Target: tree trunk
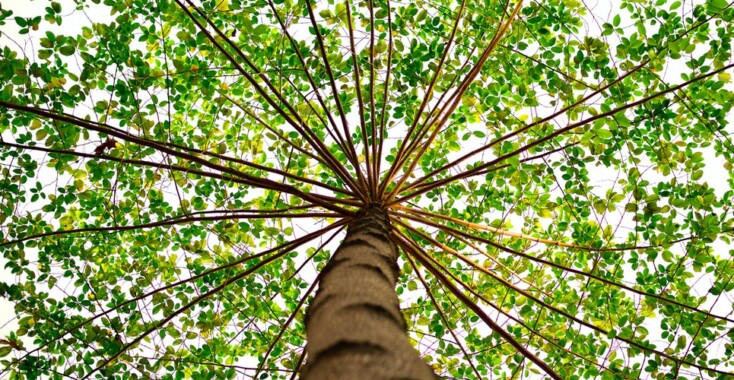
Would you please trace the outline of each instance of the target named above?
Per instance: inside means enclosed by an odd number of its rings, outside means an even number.
[[[306,315],[307,350],[308,358],[302,373],[302,380],[344,380],[359,379],[382,380],[435,379],[435,375],[429,366],[421,360],[416,350],[410,345],[406,330],[406,324],[400,309],[395,287],[399,273],[397,262],[398,250],[389,235],[390,225],[385,211],[377,206],[369,206],[362,210],[350,225],[345,238],[321,273],[319,288]]]

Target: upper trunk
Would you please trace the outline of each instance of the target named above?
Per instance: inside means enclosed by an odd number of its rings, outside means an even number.
[[[303,370],[302,379],[328,380],[363,379],[435,379],[435,374],[420,358],[409,342],[395,287],[399,273],[397,262],[398,250],[389,235],[390,225],[385,210],[375,206],[369,206],[361,211],[349,227],[346,237],[321,273],[319,289],[306,315],[307,348],[308,361]]]

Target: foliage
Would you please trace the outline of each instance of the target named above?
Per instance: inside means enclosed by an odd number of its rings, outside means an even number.
[[[31,9],[0,11],[3,33],[0,66],[0,158],[2,165],[0,212],[3,276],[0,291],[17,316],[0,341],[1,378],[293,378],[303,361],[303,314],[317,277],[359,206],[376,202],[388,207],[402,251],[398,292],[415,346],[441,377],[452,378],[674,379],[731,378],[734,368],[732,168],[732,4],[725,1],[623,0],[597,4],[574,0],[527,1],[385,0],[348,1],[274,0],[62,0],[30,2]]]

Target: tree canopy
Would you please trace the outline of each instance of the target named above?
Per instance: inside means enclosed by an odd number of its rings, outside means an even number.
[[[412,344],[440,377],[455,379],[713,379],[734,377],[734,251],[731,241],[734,219],[732,48],[734,6],[725,0],[520,1],[414,0],[41,0],[0,10],[0,249],[3,267],[0,294],[6,301],[0,333],[0,378],[224,378],[293,379],[305,361],[304,312],[317,286],[318,277],[358,210],[371,204],[387,208],[400,252],[397,290]]]

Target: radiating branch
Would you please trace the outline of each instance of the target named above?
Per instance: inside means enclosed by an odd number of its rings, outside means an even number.
[[[447,329],[448,329],[453,338],[471,367],[478,379],[482,378],[472,360],[471,357],[460,340],[453,328],[452,328],[449,320],[433,293],[433,290],[430,288],[418,269],[418,268],[410,255],[404,255],[409,262],[414,272],[423,286],[424,289],[428,295]]]
[[[132,143],[153,148],[161,152],[196,163],[201,165],[239,178],[252,186],[278,191],[293,195],[330,210],[345,215],[352,215],[350,211],[323,200],[313,194],[305,192],[289,185],[279,183],[268,179],[255,177],[231,168],[213,163],[200,157],[173,149],[156,141],[136,136],[108,125],[94,122],[69,115],[54,112],[31,106],[21,105],[0,101],[0,106],[15,110],[29,113],[55,120],[72,124],[85,129],[107,134]]]
[[[729,64],[720,68],[694,78],[675,86],[666,89],[638,100],[616,108],[609,111],[600,113],[578,122],[559,129],[543,137],[530,142],[515,150],[502,155],[486,163],[478,165],[471,169],[459,174],[455,175],[433,182],[437,186],[442,186],[455,181],[468,178],[474,176],[479,172],[537,146],[565,133],[598,120],[646,103],[651,100],[686,87],[691,84],[721,73],[734,67],[734,64]],[[395,199],[387,203],[388,206],[404,202],[428,191],[425,188],[408,194],[400,198]],[[417,180],[414,184],[422,181],[429,177],[423,177],[423,179]]]
[[[496,333],[504,340],[511,345],[522,355],[529,359],[553,379],[558,380],[563,380],[560,376],[542,360],[533,354],[486,314],[482,308],[459,290],[451,281],[429,262],[427,255],[421,248],[408,237],[398,230],[393,229],[391,234],[406,253],[411,255],[427,269],[430,273],[465,305],[469,308],[479,317]]]
[[[369,195],[370,201],[375,201],[370,191],[373,187],[372,182],[372,175],[369,144],[365,118],[365,107],[362,95],[360,72],[360,68],[355,45],[354,28],[351,11],[351,5],[349,0],[345,0],[345,5],[346,19],[348,35],[349,47],[351,54],[353,69],[353,78],[355,89],[358,108],[358,117],[362,140],[364,147],[363,151],[365,159],[366,175],[366,185]],[[358,166],[354,169],[360,173],[362,167]]]
[[[540,153],[536,155],[520,159],[520,163],[526,163],[534,160],[541,159],[550,155],[557,153],[574,146],[578,145],[581,142],[572,142],[552,150]],[[404,192],[415,188],[426,189],[426,188],[433,189],[441,188],[440,186],[436,186],[436,182],[421,182],[405,186],[401,192]],[[510,167],[512,165],[506,162],[505,164],[497,165],[490,167],[475,173],[475,176],[483,175]]]
[[[236,209],[214,210],[206,210],[189,212],[172,217],[169,219],[173,219],[189,217],[197,215],[218,214],[243,214],[247,213],[260,214],[275,214],[303,210],[308,210],[314,208],[315,206],[308,204],[307,205],[291,206],[278,209],[261,210],[255,209]]]
[[[494,140],[488,144],[477,148],[462,156],[414,181],[412,186],[426,181],[435,177],[435,175],[459,164],[469,158],[487,150],[499,143],[505,141],[526,131],[533,127],[552,120],[579,105],[583,104],[592,98],[621,82],[628,77],[645,67],[652,61],[653,57],[659,55],[673,44],[698,28],[707,23],[716,15],[714,13],[704,20],[694,25],[659,49],[654,56],[646,59],[626,73],[605,85],[600,85],[590,94],[550,115],[539,120],[531,123],[501,137]],[[724,10],[731,6],[731,2]],[[722,9],[719,13],[724,11]]]
[[[210,361],[198,361],[194,360],[169,357],[164,357],[158,358],[154,357],[137,355],[136,358],[158,361],[187,364],[194,364],[204,366],[208,366],[226,368],[230,368],[242,371],[275,372],[291,373],[295,371],[292,370],[279,368],[263,368],[249,367],[231,364],[226,364]]]
[[[371,179],[370,188],[370,199],[378,199],[377,189],[379,180],[379,174],[377,170],[377,165],[381,158],[377,156],[376,137],[376,131],[377,127],[376,118],[374,92],[376,83],[375,82],[375,25],[374,4],[373,0],[368,0],[370,31],[369,56],[369,65],[370,69],[369,76],[369,100],[370,122],[371,126],[370,133],[372,152],[371,150],[372,160],[367,159],[367,170],[369,171]]]
[[[10,363],[7,368],[16,364],[28,356],[40,351],[45,347],[55,342],[87,325],[97,319],[106,316],[110,313],[127,305],[141,300],[166,290],[171,289],[225,269],[232,268],[254,259],[282,250],[287,253],[310,241],[323,235],[329,231],[339,228],[343,228],[349,221],[346,219],[341,219],[333,224],[294,240],[263,251],[257,254],[244,257],[227,264],[207,270],[199,274],[155,289],[130,299],[124,301],[85,320],[62,332],[56,337],[32,350],[27,352],[24,356]]]
[[[265,353],[263,357],[262,361],[257,370],[253,378],[257,378],[262,369],[265,365],[272,351],[277,343],[285,332],[289,325],[290,325],[305,302],[308,296],[312,293],[318,282],[318,279],[315,279],[300,299],[298,303],[295,307],[286,321],[281,325],[279,330],[276,336],[272,341]]]
[[[268,0],[268,3],[282,31],[288,39],[309,82],[318,100],[332,127],[332,130],[326,129],[330,133],[335,133],[334,139],[341,148],[343,152],[355,168],[360,165],[356,157],[352,155],[352,151],[350,150],[335,121],[332,114],[329,109],[314,80],[296,41],[288,30],[282,19],[278,13],[273,0]]]
[[[93,227],[53,231],[26,236],[15,240],[11,240],[0,243],[0,247],[8,246],[27,241],[45,237],[63,235],[91,232],[117,232],[146,229],[160,227],[178,225],[199,222],[250,219],[296,218],[336,218],[340,216],[339,214],[329,213],[313,213],[297,213],[265,214],[257,213],[246,215],[235,214],[231,215],[208,216],[194,217],[181,217],[160,221],[136,225],[118,226]]]
[[[180,0],[174,0],[178,5],[207,37],[212,44],[223,54],[252,85],[261,96],[315,149],[319,152],[326,161],[330,163],[329,167],[343,179],[357,194],[361,194],[360,188],[355,186],[348,173],[343,166],[317,136],[308,128],[292,105],[287,101],[264,75],[259,76],[266,84],[273,95],[287,108],[290,113],[286,112],[255,79],[255,78],[242,67],[232,54],[227,51],[207,29]],[[189,0],[183,0],[205,19],[209,26],[213,28],[219,37],[225,41],[237,54],[247,64],[258,74],[259,70],[229,38],[218,28],[211,21],[198,7]]]
[[[387,67],[383,95],[383,102],[381,114],[381,120],[379,124],[380,138],[378,149],[376,156],[375,183],[379,185],[375,192],[378,197],[382,197],[382,193],[380,189],[381,184],[379,179],[381,174],[381,165],[383,157],[384,142],[385,138],[387,117],[387,106],[389,99],[389,89],[392,64],[393,45],[392,12],[390,0],[385,0],[387,9],[388,36]],[[377,128],[376,126],[372,128]]]
[[[523,1],[521,0],[516,5],[511,15],[505,23],[500,25],[488,46],[479,58],[477,62],[462,82],[452,97],[450,105],[447,109],[442,110],[442,117],[438,120],[438,114],[435,121],[436,125],[433,131],[410,163],[406,175],[402,176],[393,189],[384,199],[387,203],[397,195],[413,170],[420,160],[420,158],[429,147],[447,121],[461,102],[464,94],[468,89],[470,85],[480,73],[483,66],[501,39],[509,28],[522,6]],[[429,126],[426,131],[431,127]]]
[[[294,371],[291,375],[290,380],[295,380],[295,379],[298,373],[299,374],[303,363],[306,358],[307,354],[305,349],[304,349],[299,356],[299,359],[295,367]]]
[[[459,219],[438,214],[431,212],[411,208],[400,205],[395,205],[394,208],[398,210],[423,216],[442,220],[464,226],[471,229],[487,231],[497,235],[514,237],[525,240],[542,243],[547,245],[564,247],[588,251],[605,252],[634,250],[650,248],[653,246],[616,247],[604,247],[598,248],[582,246],[577,245],[560,241],[540,238],[521,233],[493,227],[482,224],[469,222]]]
[[[305,0],[307,10],[316,38],[317,43],[319,47],[319,51],[327,73],[332,90],[332,94],[334,98],[340,116],[345,137],[351,155],[356,158],[358,157],[352,139],[343,105],[342,104],[337,90],[336,83],[328,57],[328,54],[325,47],[324,40],[315,17],[315,15],[311,5],[311,0]],[[359,182],[364,185],[365,181],[358,164],[355,169]]]
[[[30,150],[94,159],[99,159],[126,164],[152,167],[189,174],[218,179],[227,182],[246,184],[250,184],[250,182],[244,181],[237,177],[228,176],[216,173],[207,172],[179,165],[172,165],[142,160],[131,159],[112,156],[104,154],[93,154],[69,150],[65,150],[18,144],[4,141],[0,141],[0,145],[11,147],[23,150]],[[232,158],[209,152],[196,149],[189,149],[190,151],[215,157],[224,160],[238,163],[253,168],[289,178],[295,181],[306,183],[329,190],[333,192],[350,196],[352,193],[347,190],[326,184],[307,178],[298,176],[281,170],[247,162],[247,161]],[[347,204],[354,205],[358,205],[361,203],[351,202],[347,200]],[[331,198],[327,200],[339,202],[341,199]],[[323,196],[320,194],[314,194],[314,196]],[[170,144],[163,143],[165,146]]]
[[[422,135],[419,132],[414,139],[410,139],[419,123],[423,113],[431,98],[444,64],[452,47],[459,24],[462,18],[466,3],[466,0],[462,0],[460,7],[457,11],[452,29],[437,66],[427,88],[422,101],[409,128],[405,135],[405,139],[400,143],[394,160],[384,180],[380,185],[380,197],[387,186],[392,180],[402,164],[403,156],[407,157],[410,156],[415,146],[418,142]],[[426,118],[426,123],[430,119],[430,113]]]
[[[619,288],[647,297],[653,298],[665,303],[671,304],[683,308],[711,317],[729,322],[734,323],[733,319],[709,313],[677,301],[655,294],[636,289],[626,285],[609,280],[599,276],[543,259],[513,249],[497,243],[491,240],[470,234],[429,220],[409,214],[402,214],[399,216],[436,228],[447,231],[466,238],[484,243],[494,247],[507,253],[558,269],[583,276],[611,286]]]

